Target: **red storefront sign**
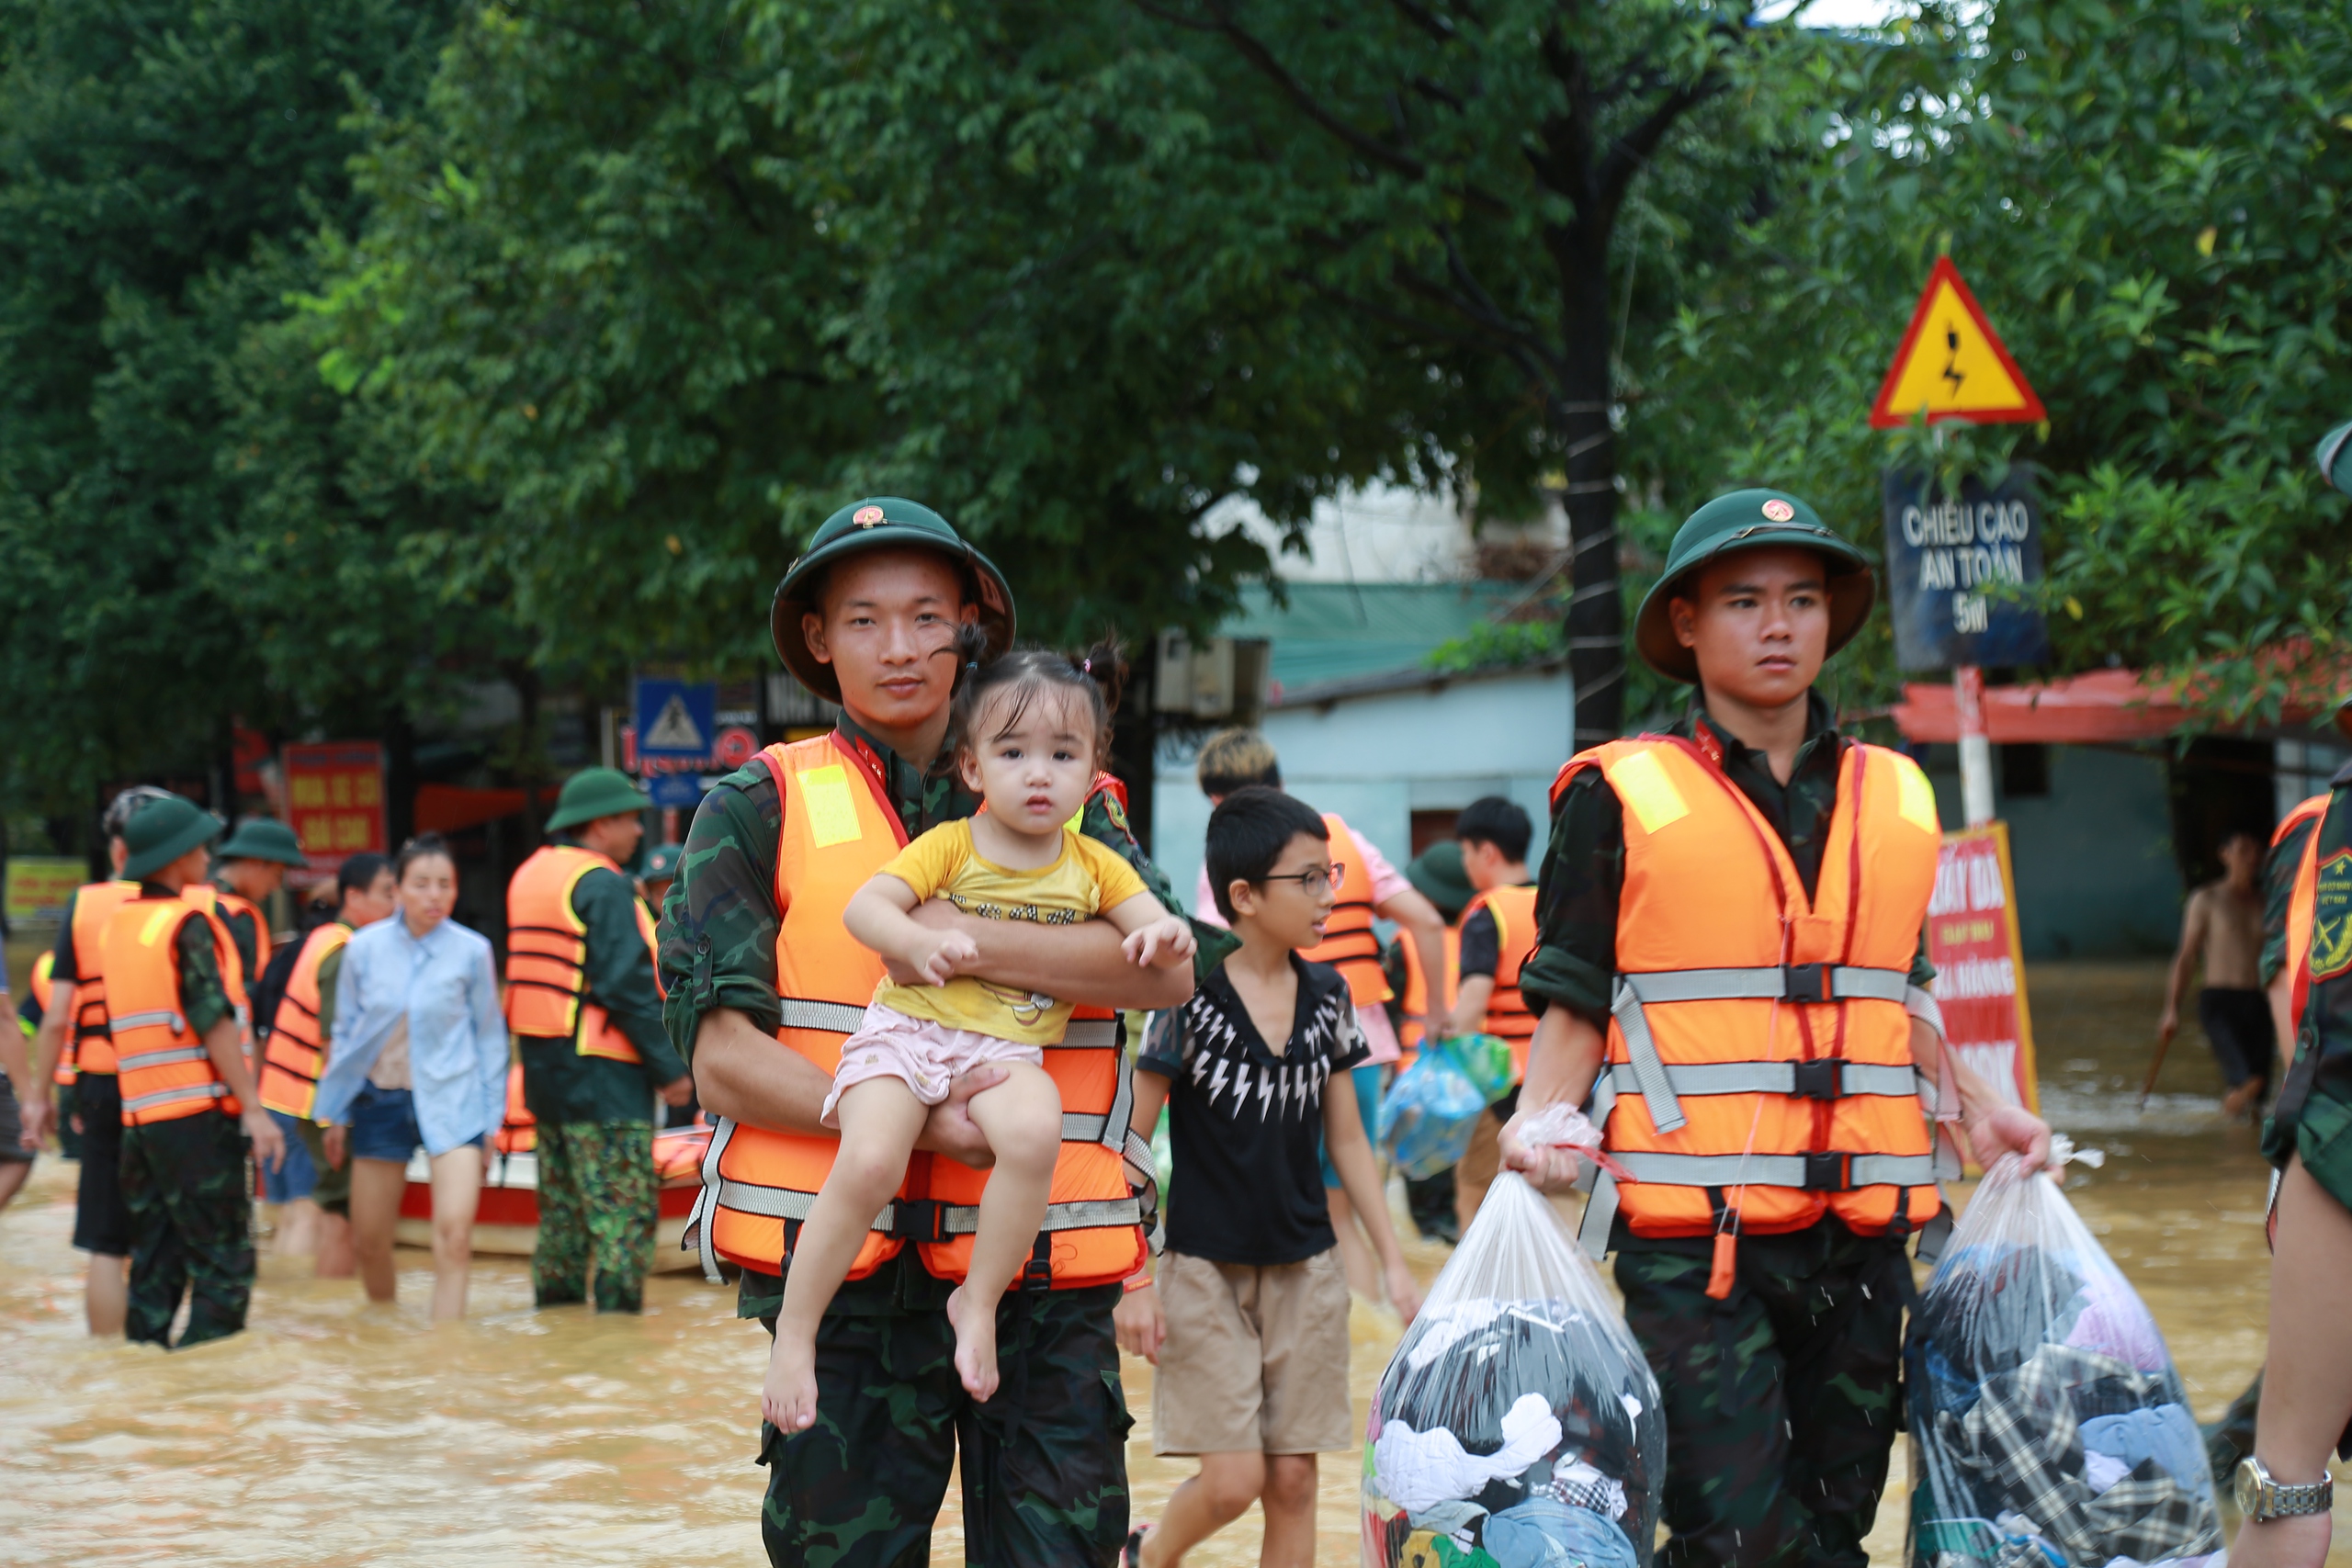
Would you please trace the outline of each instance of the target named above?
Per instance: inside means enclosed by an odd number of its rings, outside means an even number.
[[[1928,915],[1928,954],[1938,972],[1933,987],[1944,1021],[1947,1043],[1967,1066],[2017,1104],[2038,1111],[2038,1091],[2006,824],[1996,821],[1982,827],[1946,834],[1939,852],[1937,879]]]
[[[387,853],[381,745],[371,740],[288,745],[283,753],[290,823],[314,872],[334,873],[351,855],[362,852]]]

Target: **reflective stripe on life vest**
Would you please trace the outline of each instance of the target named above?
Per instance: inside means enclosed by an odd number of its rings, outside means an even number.
[[[760,755],[783,795],[783,823],[775,871],[780,1041],[831,1075],[884,974],[881,960],[846,933],[840,916],[850,897],[903,847],[906,836],[866,761],[831,735],[769,748]],[[1124,1280],[1145,1261],[1141,1204],[1127,1187],[1123,1165],[1129,1102],[1119,1021],[1101,1010],[1080,1010],[1061,1043],[1043,1053],[1063,1099],[1065,1139],[1055,1168],[1035,1271],[1022,1282],[1071,1288]],[[687,1233],[713,1279],[720,1258],[769,1274],[783,1270],[789,1227],[805,1217],[831,1168],[839,1140],[747,1126],[721,1117],[702,1166],[704,1183]],[[910,1159],[906,1178],[863,1242],[846,1277],[865,1278],[914,1241],[927,1270],[944,1278],[962,1278],[986,1173],[919,1155]]]
[[[1705,1235],[1727,1213],[1745,1234],[1801,1230],[1828,1213],[1860,1235],[1899,1233],[1926,1224],[1939,1209],[1934,1145],[1912,1070],[1906,980],[1932,888],[1940,836],[1930,786],[1907,757],[1872,746],[1847,744],[1816,891],[1809,899],[1781,839],[1698,742],[1647,736],[1595,748],[1564,768],[1554,796],[1581,770],[1598,767],[1623,806],[1627,859],[1615,942],[1618,965],[1604,1072],[1593,1099],[1605,1145],[1637,1179],[1623,1186],[1603,1175],[1588,1207],[1584,1241],[1599,1251],[1620,1208],[1634,1233],[1649,1236]]]
[[[1495,922],[1498,936],[1497,966],[1483,1023],[1484,1031],[1505,1040],[1513,1062],[1513,1084],[1524,1082],[1529,1047],[1538,1021],[1528,1008],[1518,984],[1521,966],[1535,940],[1537,891],[1532,885],[1492,887],[1476,896],[1464,913],[1465,924],[1471,912],[1485,908]]]
[[[215,1108],[232,1116],[242,1109],[220,1078],[208,1052],[179,1010],[178,933],[189,919],[205,920],[212,938],[224,990],[232,1008],[242,1011],[245,1002],[242,964],[233,938],[209,901],[141,897],[122,904],[109,919],[100,942],[107,987],[110,1033],[116,1052],[124,1121],[133,1126],[176,1119]]]
[[[319,974],[326,958],[345,947],[353,933],[352,928],[336,919],[311,931],[298,954],[272,1021],[257,1092],[266,1108],[307,1120],[314,1110],[317,1084],[325,1067],[330,1021],[322,1018]]]
[[[107,923],[116,910],[139,895],[139,884],[126,879],[85,884],[75,894],[71,938],[76,970],[73,1001],[74,1010],[64,1057],[74,1062],[77,1072],[103,1076],[116,1075],[116,1056],[108,1033],[101,941]]]
[[[1343,867],[1335,906],[1326,922],[1324,940],[1300,955],[1307,961],[1335,965],[1348,981],[1354,1006],[1374,1006],[1393,998],[1393,992],[1381,964],[1381,947],[1374,930],[1374,911],[1372,879],[1360,841],[1340,817],[1324,812],[1331,858]]]
[[[513,1034],[572,1040],[578,1054],[629,1063],[642,1062],[636,1045],[612,1023],[607,1009],[587,997],[587,925],[573,907],[573,893],[581,878],[599,867],[620,874],[616,862],[575,845],[551,843],[524,861],[511,880],[507,896],[509,926],[504,1010]],[[639,934],[651,955],[657,946],[654,924],[640,899],[631,898]]]

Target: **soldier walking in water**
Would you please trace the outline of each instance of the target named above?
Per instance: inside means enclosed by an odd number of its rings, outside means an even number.
[[[2181,941],[2171,967],[2165,1006],[2158,1024],[2160,1042],[2168,1046],[2178,1027],[2178,1005],[2201,958],[2204,983],[2199,998],[2199,1018],[2225,1080],[2224,1112],[2231,1117],[2242,1116],[2268,1089],[2276,1044],[2273,1021],[2258,972],[2264,939],[2264,898],[2258,882],[2265,852],[2261,840],[2243,828],[2226,833],[2218,850],[2225,874],[2192,892],[2184,911]]]

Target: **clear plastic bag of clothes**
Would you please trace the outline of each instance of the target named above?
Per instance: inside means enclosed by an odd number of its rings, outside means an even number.
[[[1414,1064],[1398,1075],[1383,1097],[1378,1120],[1378,1136],[1396,1167],[1410,1179],[1422,1179],[1456,1165],[1467,1147],[1477,1118],[1492,1098],[1484,1093],[1465,1067],[1455,1040],[1425,1043]]]
[[[1665,1426],[1657,1389],[1639,1348],[1592,1268],[1553,1208],[1515,1173],[1498,1178],[1384,1373],[1369,1417],[1362,1484],[1363,1562],[1372,1568],[1645,1568],[1651,1562],[1664,1470]]]
[[[1917,1568],[2188,1568],[2223,1549],[2206,1452],[2177,1371],[2149,1312],[2047,1174],[2025,1169],[2013,1154],[1996,1160],[1972,1198],[1923,1294],[1906,1350],[1906,1393],[1913,1440],[1912,1559]]]

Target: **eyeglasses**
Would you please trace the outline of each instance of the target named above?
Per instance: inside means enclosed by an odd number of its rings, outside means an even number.
[[[1343,863],[1335,862],[1326,866],[1314,866],[1295,874],[1265,876],[1256,880],[1261,883],[1296,883],[1309,897],[1327,889],[1336,889],[1344,880],[1346,868]]]

